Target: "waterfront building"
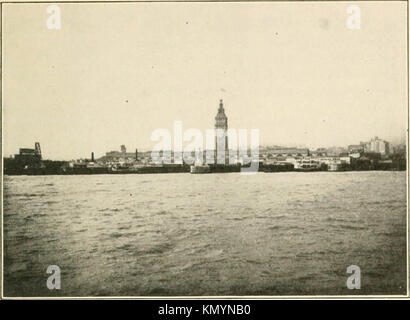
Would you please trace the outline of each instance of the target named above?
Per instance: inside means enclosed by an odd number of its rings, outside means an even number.
[[[350,155],[348,156],[341,156],[340,159],[340,163],[350,164],[351,163],[351,159]]]
[[[282,157],[304,157],[309,156],[309,149],[305,148],[277,148],[269,150],[268,156],[271,157],[275,158]]]
[[[362,153],[358,152],[359,153],[350,153],[349,156],[351,158],[357,159],[360,158],[363,153],[362,151]]]
[[[323,164],[329,165],[333,163],[339,163],[340,161],[340,157],[336,156],[320,156],[316,157],[311,157],[320,163]]]
[[[22,165],[29,165],[41,162],[42,158],[40,144],[39,142],[35,142],[35,146],[34,149],[28,148],[20,148],[19,150],[19,154],[15,154],[14,158],[16,162]]]

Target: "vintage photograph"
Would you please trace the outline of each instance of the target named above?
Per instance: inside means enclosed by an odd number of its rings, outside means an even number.
[[[171,2],[129,2],[1,3],[2,76],[2,256],[3,298],[96,297],[401,297],[408,296],[407,138],[408,122],[408,6],[407,1]]]

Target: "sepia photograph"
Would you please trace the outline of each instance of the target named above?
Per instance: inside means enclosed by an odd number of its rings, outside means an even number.
[[[408,1],[273,1],[43,2],[5,2],[1,3],[2,157],[2,299],[31,298],[259,298],[409,298],[407,181],[408,103]],[[161,309],[158,314],[173,314],[173,310]]]

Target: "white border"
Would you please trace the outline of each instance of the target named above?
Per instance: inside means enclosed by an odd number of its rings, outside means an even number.
[[[407,180],[406,181],[407,192],[406,196],[407,210],[406,232],[407,236],[406,250],[407,270],[407,295],[306,295],[260,296],[157,296],[80,296],[76,297],[72,296],[50,297],[4,297],[4,244],[3,197],[4,178],[3,174],[4,164],[4,130],[3,121],[4,117],[3,106],[3,71],[4,67],[3,58],[3,9],[2,5],[9,3],[20,4],[29,3],[35,4],[46,3],[85,3],[90,2],[95,3],[114,2],[112,3],[139,2],[161,2],[165,3],[182,2],[210,2],[214,3],[225,2],[290,2],[294,3],[298,1],[267,0],[223,1],[202,0],[182,1],[163,1],[159,0],[149,1],[126,1],[116,0],[88,1],[84,0],[78,1],[67,1],[63,0],[47,1],[36,0],[32,1],[17,0],[11,1],[0,0],[0,14],[1,24],[0,28],[1,44],[1,99],[0,103],[2,124],[1,127],[1,156],[1,240],[2,244],[1,251],[1,299],[8,300],[109,300],[315,300],[319,299],[332,300],[410,300],[409,251],[409,107],[410,109],[409,98],[409,19],[410,11],[409,0],[361,0],[365,2],[406,2],[407,12],[407,53],[406,57],[407,69],[407,116],[406,149],[407,158],[406,171]],[[308,1],[299,2],[335,2],[339,3],[346,2],[352,3],[357,1],[319,0]]]

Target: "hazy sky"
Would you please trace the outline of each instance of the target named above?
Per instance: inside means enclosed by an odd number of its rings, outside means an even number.
[[[4,152],[7,156],[18,152],[19,147],[34,147],[34,141],[40,141],[44,158],[61,159],[88,157],[93,150],[98,157],[125,144],[129,150],[150,148],[156,143],[149,140],[156,128],[173,128],[174,120],[182,120],[184,129],[195,128],[203,130],[213,127],[219,99],[223,98],[230,128],[243,129],[259,128],[261,144],[268,144],[316,147],[352,144],[367,140],[376,135],[393,143],[405,138],[407,110],[406,79],[406,2],[353,2],[361,8],[361,30],[351,30],[346,27],[348,3],[144,3],[100,4],[61,4],[62,30],[50,30],[46,28],[47,4],[3,4],[3,77]]]

